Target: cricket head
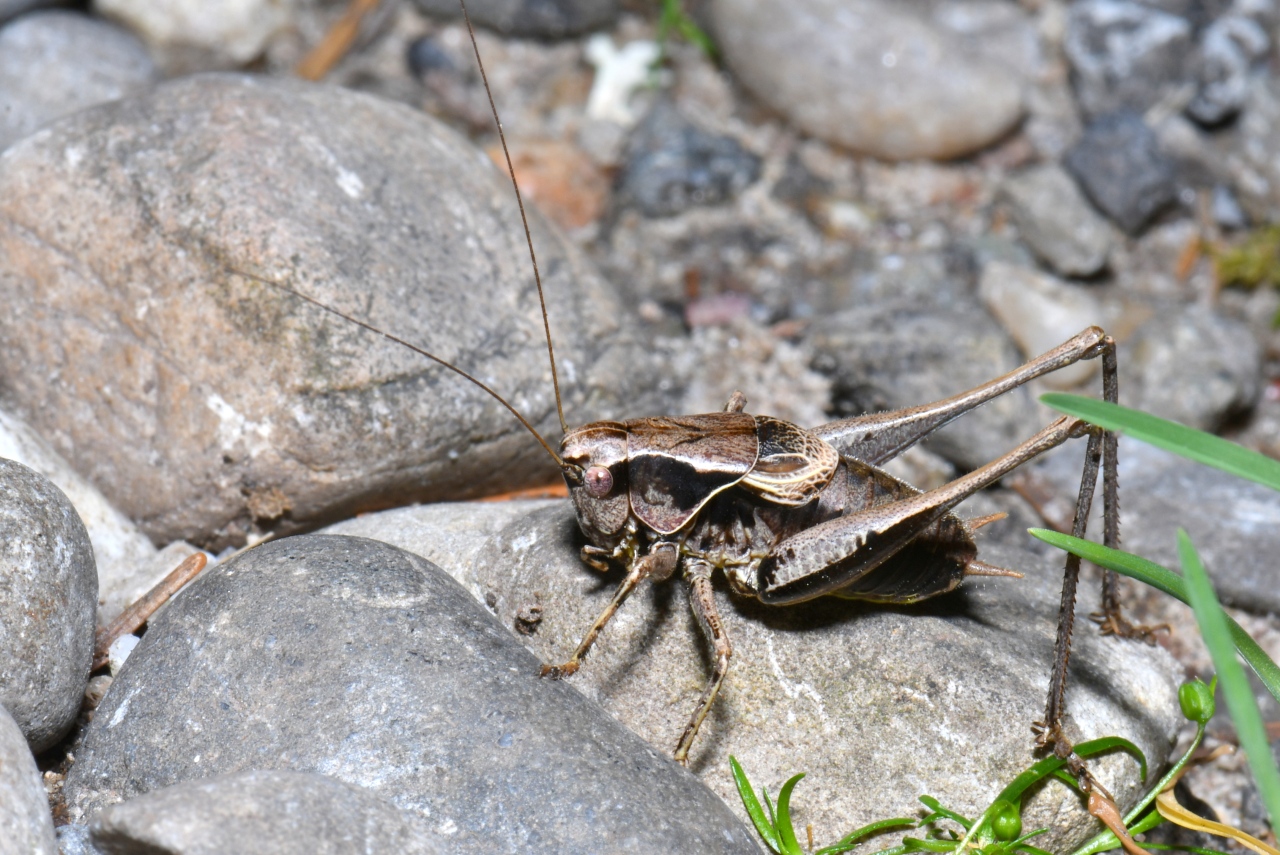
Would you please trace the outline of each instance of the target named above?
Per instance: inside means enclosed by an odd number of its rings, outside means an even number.
[[[562,469],[581,529],[589,541],[598,546],[615,544],[623,533],[630,515],[628,473],[628,432],[626,426],[619,422],[603,421],[589,424],[566,433],[560,445]]]

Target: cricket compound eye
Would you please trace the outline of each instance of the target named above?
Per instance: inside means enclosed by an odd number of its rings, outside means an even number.
[[[614,484],[612,473],[605,467],[596,465],[588,468],[584,475],[585,488],[592,497],[603,498],[611,492]]]

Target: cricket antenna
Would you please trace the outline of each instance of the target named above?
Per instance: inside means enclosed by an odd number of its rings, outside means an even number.
[[[474,29],[464,0],[459,0],[464,19],[499,136],[504,156],[519,208],[531,260],[540,303],[557,410],[563,436],[569,432],[564,414],[546,303],[527,215],[503,129],[481,57]]]
[[[390,341],[403,346],[425,357],[454,372],[481,389],[503,405],[536,439],[553,459],[563,472],[570,468],[545,439],[517,409],[489,386],[464,370],[436,355],[404,339],[376,327],[371,324],[346,314],[331,306],[292,287],[237,269],[232,272],[245,278],[283,291],[342,319],[377,334]]]

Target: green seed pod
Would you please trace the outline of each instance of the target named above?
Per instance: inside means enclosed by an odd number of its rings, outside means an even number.
[[[1000,800],[996,804],[991,817],[991,827],[994,837],[1001,841],[1014,841],[1022,832],[1022,822],[1019,806],[1006,800]]]
[[[1179,689],[1179,700],[1182,713],[1188,719],[1202,725],[1208,722],[1215,712],[1214,689],[1198,679],[1194,679],[1182,684]]]

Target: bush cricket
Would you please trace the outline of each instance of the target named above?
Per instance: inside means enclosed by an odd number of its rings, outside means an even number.
[[[542,667],[542,676],[557,679],[575,674],[608,621],[642,581],[664,582],[680,570],[687,586],[690,606],[712,651],[713,671],[674,749],[674,759],[682,765],[727,674],[733,651],[712,596],[712,577],[719,569],[735,594],[780,607],[826,595],[888,603],[911,603],[954,590],[968,575],[1020,576],[978,560],[973,531],[999,517],[963,521],[950,512],[958,503],[1027,462],[1075,437],[1088,439],[1071,533],[1083,537],[1100,469],[1103,477],[1104,544],[1119,546],[1116,436],[1071,417],[1060,417],[1008,453],[934,490],[919,491],[879,467],[956,417],[1031,380],[1083,360],[1101,359],[1103,399],[1118,401],[1116,342],[1094,326],[1007,374],[949,398],[922,406],[848,418],[807,430],[780,419],[746,413],[746,397],[736,392],[720,413],[595,422],[570,430],[564,415],[542,285],[521,194],[465,3],[460,2],[522,216],[540,302],[562,438],[557,451],[504,397],[462,369],[405,340],[345,314],[289,286],[268,283],[437,362],[487,392],[511,412],[555,461],[565,480],[584,538],[581,560],[600,570],[619,563],[627,572],[610,603],[588,629],[567,662]],[[1034,724],[1038,744],[1065,758],[1085,789],[1096,786],[1061,728],[1080,559],[1067,556],[1049,693],[1043,720]],[[1102,632],[1128,636],[1147,634],[1122,618],[1114,573],[1103,576]]]

